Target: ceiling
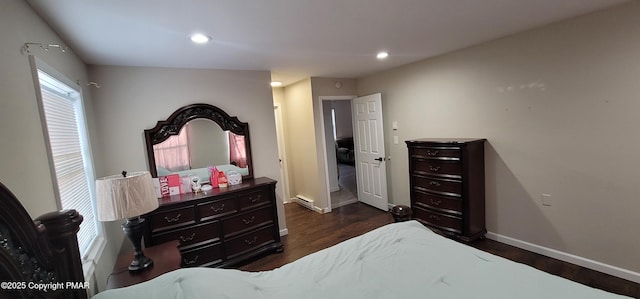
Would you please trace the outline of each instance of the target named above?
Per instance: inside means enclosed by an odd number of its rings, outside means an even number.
[[[36,11],[87,64],[105,65],[250,70],[270,70],[273,80],[281,81],[286,85],[307,77],[331,77],[356,78],[550,23],[591,12],[622,3],[629,0],[366,0],[120,0],[97,1],[77,0],[26,0]],[[193,44],[188,37],[196,31],[212,36],[212,41],[203,45]],[[389,57],[378,61],[374,56],[381,50],[389,51]]]

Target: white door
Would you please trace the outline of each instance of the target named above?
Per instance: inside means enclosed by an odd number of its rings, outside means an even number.
[[[387,182],[386,177],[386,156],[385,152],[381,103],[381,94],[375,94],[354,99],[352,103],[352,111],[355,122],[354,133],[354,144],[356,155],[356,171],[358,195],[358,199],[364,203],[386,211],[388,210]]]

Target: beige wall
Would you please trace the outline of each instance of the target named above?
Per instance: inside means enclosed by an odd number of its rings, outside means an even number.
[[[309,78],[287,86],[274,92],[276,101],[282,104],[283,111],[285,138],[288,161],[289,183],[291,196],[302,195],[314,200],[314,205],[324,211],[329,207],[328,176],[326,157],[323,153],[327,150],[321,147],[325,144],[322,125],[322,107],[319,97],[351,96],[356,94],[356,79],[326,78]],[[340,82],[340,87],[336,88],[336,82]]]
[[[390,141],[395,133],[401,141],[423,137],[484,137],[488,139],[485,156],[486,162],[487,229],[492,232],[636,272],[640,271],[640,239],[636,237],[640,210],[638,175],[640,144],[637,131],[640,126],[640,39],[636,36],[640,30],[640,2],[627,5],[545,27],[374,75],[358,80],[358,93],[362,95],[382,92],[385,123],[386,147],[392,158],[388,172],[391,203],[409,204],[409,191],[407,152],[405,143],[394,145]],[[542,193],[552,194],[552,206],[541,206]],[[391,121],[398,121],[399,131],[391,131]]]
[[[56,204],[36,96],[29,58],[21,50],[25,42],[62,44],[61,40],[51,28],[38,17],[24,1],[16,0],[3,0],[0,5],[0,140],[2,140],[0,160],[0,181],[16,194],[30,214],[35,217],[58,208]],[[35,47],[32,52],[37,58],[54,68],[71,80],[87,80],[85,64],[70,50],[65,53],[55,50],[45,51]],[[83,96],[85,100],[87,113],[92,114],[91,99],[88,89],[84,89]]]
[[[205,103],[217,106],[232,116],[236,116],[242,121],[249,123],[254,177],[266,176],[280,181],[272,95],[269,72],[261,71],[234,71],[103,66],[90,66],[90,73],[93,80],[100,82],[102,88],[94,92],[95,105],[99,139],[98,144],[102,151],[101,159],[105,165],[103,175],[118,173],[124,169],[133,170],[148,170],[143,130],[154,127],[157,121],[165,119],[177,109],[185,105],[196,103]],[[282,204],[278,204],[280,229],[286,229]]]
[[[33,79],[28,56],[20,52],[25,42],[63,44],[61,38],[21,0],[2,0],[0,4],[0,134],[1,145],[0,168],[0,181],[14,193],[33,218],[58,208],[54,195],[53,186],[38,107]],[[70,80],[88,82],[87,69],[83,61],[78,58],[71,49],[63,53],[54,49],[45,51],[35,47],[32,52],[39,60],[52,67]],[[107,242],[103,255],[96,265],[96,278],[100,287],[104,287],[108,275],[111,271],[123,237],[122,231],[116,223],[105,223]],[[96,173],[101,171],[103,164],[99,159],[101,151],[97,146],[96,127],[92,93],[94,89],[83,86],[82,91]]]
[[[311,94],[311,83],[310,79],[306,79],[282,88],[282,106],[283,126],[285,133],[285,140],[288,164],[289,183],[291,196],[302,195],[313,199],[317,197],[318,192],[317,179],[317,166],[315,158],[316,153],[315,144],[313,143],[314,135],[313,112]]]

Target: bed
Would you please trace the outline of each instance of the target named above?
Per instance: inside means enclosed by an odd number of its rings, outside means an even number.
[[[98,294],[94,299],[127,298],[347,298],[576,298],[620,298],[624,297],[582,285],[447,239],[431,231],[415,220],[387,225],[329,248],[307,256],[277,269],[261,272],[244,272],[240,270],[200,268],[180,269],[163,275],[153,280],[125,288],[106,291]]]
[[[493,299],[506,298],[629,298],[579,284],[485,252],[440,236],[416,221],[407,221],[387,225],[310,255],[271,271],[247,272],[232,269],[190,268],[175,270],[149,281],[128,287],[109,290],[97,294],[93,299],[130,298],[278,298],[489,298]],[[51,285],[61,282],[83,282],[75,234],[82,217],[73,211],[54,212],[33,221],[12,194],[0,183],[0,229],[4,240],[0,252],[0,282],[10,282],[13,289],[22,281]],[[3,283],[0,298],[85,298],[86,292],[77,284],[46,292],[25,288],[9,291]],[[22,258],[15,259],[15,251]],[[5,241],[8,235],[12,241]]]
[[[18,200],[4,185],[0,182],[0,298],[87,298],[87,285],[84,279],[76,234],[83,219],[75,210],[54,211],[41,216],[33,220]]]

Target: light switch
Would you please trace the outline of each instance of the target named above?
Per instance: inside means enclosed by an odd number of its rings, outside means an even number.
[[[393,121],[392,124],[392,129],[394,130],[398,130],[398,123],[395,121]]]
[[[399,144],[399,141],[398,136],[393,136],[393,143],[395,144]]]

